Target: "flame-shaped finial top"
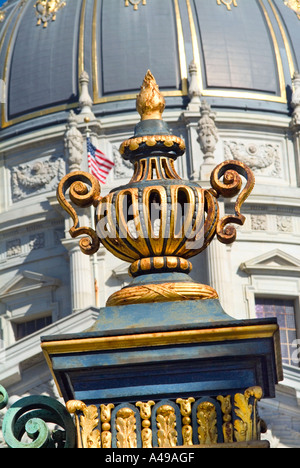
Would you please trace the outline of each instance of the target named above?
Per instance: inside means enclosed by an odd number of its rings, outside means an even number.
[[[155,79],[150,70],[148,70],[145,76],[139,95],[137,96],[136,105],[137,110],[141,116],[141,120],[157,119],[162,120],[162,114],[165,108],[165,100],[160,91]]]

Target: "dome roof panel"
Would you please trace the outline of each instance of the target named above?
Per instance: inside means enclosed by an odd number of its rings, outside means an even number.
[[[283,0],[147,0],[145,4],[141,0],[136,11],[131,3],[124,0],[64,0],[65,6],[57,12],[55,21],[49,21],[46,28],[36,25],[35,8],[36,0],[8,0],[4,21],[0,25],[0,78],[5,81],[8,94],[5,105],[1,106],[1,127],[6,128],[18,124],[21,131],[31,130],[32,125],[45,125],[51,121],[65,121],[68,109],[78,106],[79,75],[85,69],[90,77],[90,93],[93,98],[95,115],[102,115],[134,110],[136,95],[146,71],[150,69],[155,76],[167,100],[166,105],[184,109],[187,103],[188,85],[188,66],[193,59],[200,70],[199,83],[202,94],[216,107],[244,108],[267,112],[288,113],[286,90],[292,83],[291,78],[300,61],[300,22],[295,12],[286,6]]]
[[[180,82],[180,73],[177,44],[176,23],[173,0],[150,0],[148,8],[140,6],[139,11],[132,11],[132,8],[120,8],[120,0],[101,1],[102,7],[98,9],[97,24],[102,24],[97,33],[97,43],[100,47],[99,80],[99,88],[103,96],[114,93],[126,93],[138,90],[147,69],[151,66],[151,70],[155,75],[160,84],[160,88],[173,89],[179,90]]]
[[[278,80],[278,73],[276,59],[269,29],[258,1],[242,1],[238,3],[238,7],[232,7],[230,13],[224,6],[220,7],[216,2],[208,2],[204,0],[194,0],[197,15],[199,31],[203,54],[203,62],[207,87],[242,89],[276,94],[280,92]]]
[[[74,53],[74,46],[77,42],[77,38],[73,32],[78,30],[79,14],[78,2],[69,2],[57,17],[56,21],[51,23],[46,32],[42,25],[37,26],[35,17],[32,13],[33,7],[29,2],[17,27],[15,39],[11,45],[11,55],[9,73],[7,78],[8,92],[8,118],[13,119],[25,113],[32,113],[38,110],[64,103],[68,103],[75,99],[77,94],[77,53]]]
[[[292,50],[293,55],[293,59],[295,63],[295,69],[300,71],[300,46],[299,48],[300,40],[300,19],[294,11],[286,6],[282,0],[273,0],[276,10],[278,17],[278,21],[282,23],[288,38],[290,46]],[[299,12],[300,14],[300,7]]]

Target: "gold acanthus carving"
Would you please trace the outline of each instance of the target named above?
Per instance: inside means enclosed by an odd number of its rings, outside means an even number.
[[[257,401],[262,398],[262,389],[259,387],[251,387],[244,392],[244,394],[239,393],[234,396],[235,414],[241,419],[236,419],[234,423],[235,435],[236,441],[241,442],[248,441],[257,439],[256,405]],[[254,404],[249,403],[250,397],[254,397]]]
[[[197,411],[197,421],[199,426],[198,429],[198,438],[200,444],[213,444],[217,443],[218,436],[217,429],[217,416],[216,409],[214,404],[210,402],[203,402],[198,405]]]
[[[257,441],[260,437],[260,420],[257,413],[257,402],[262,398],[262,389],[258,387],[250,387],[242,393],[224,396],[220,395],[207,401],[203,400],[198,404],[193,397],[176,399],[177,407],[171,403],[162,401],[155,414],[152,416],[153,409],[155,402],[151,400],[145,402],[139,401],[134,404],[139,410],[139,414],[131,405],[116,409],[113,417],[114,404],[100,404],[100,419],[95,405],[87,406],[83,401],[71,400],[65,404],[70,414],[74,414],[78,438],[78,448],[112,448],[112,424],[116,432],[115,448],[137,448],[137,432],[140,431],[141,439],[143,448],[151,448],[155,447],[168,448],[177,446],[178,438],[177,425],[180,426],[180,415],[182,426],[182,444],[187,447],[193,445],[193,438],[198,439],[195,443],[202,446],[221,443],[230,444],[237,442]],[[153,434],[151,424],[152,417],[156,420],[157,428],[157,441],[153,442]],[[218,433],[217,416],[219,410],[221,410],[223,418],[222,428]],[[198,427],[198,432],[193,436],[193,427]],[[141,428],[136,422],[140,415],[141,421]],[[194,414],[193,405],[197,405],[194,409],[198,411]],[[99,420],[101,424],[101,435],[99,429]]]
[[[78,439],[81,440],[81,444],[82,448],[101,448],[100,435],[100,431],[97,429],[99,421],[98,416],[98,411],[96,405],[87,406],[82,401],[76,400],[69,400],[66,405],[67,409],[70,414],[75,414],[76,425],[77,427]],[[79,410],[82,414],[79,418],[77,414],[76,414]]]
[[[157,432],[158,444],[159,447],[169,448],[170,447],[176,447],[177,443],[176,418],[175,409],[170,405],[165,404],[158,408],[156,418],[158,430]]]
[[[116,421],[117,437],[117,448],[137,448],[136,425],[136,421],[135,412],[131,408],[125,407],[120,409],[117,413]]]

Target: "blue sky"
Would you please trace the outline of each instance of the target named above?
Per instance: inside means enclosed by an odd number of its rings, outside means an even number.
[[[0,0],[0,6],[1,8],[2,4],[7,0]]]

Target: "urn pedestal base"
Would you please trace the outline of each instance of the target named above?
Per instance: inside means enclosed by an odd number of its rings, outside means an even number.
[[[82,445],[88,443],[81,434],[90,429],[95,444],[100,447],[172,447],[235,443],[254,443],[265,446],[259,442],[261,426],[257,411],[257,402],[261,397],[271,398],[275,396],[275,384],[282,379],[282,375],[278,325],[275,319],[238,321],[230,318],[222,309],[217,298],[208,300],[128,305],[102,308],[96,324],[83,334],[42,337],[42,347],[58,388],[65,401],[70,412],[75,414]]]

